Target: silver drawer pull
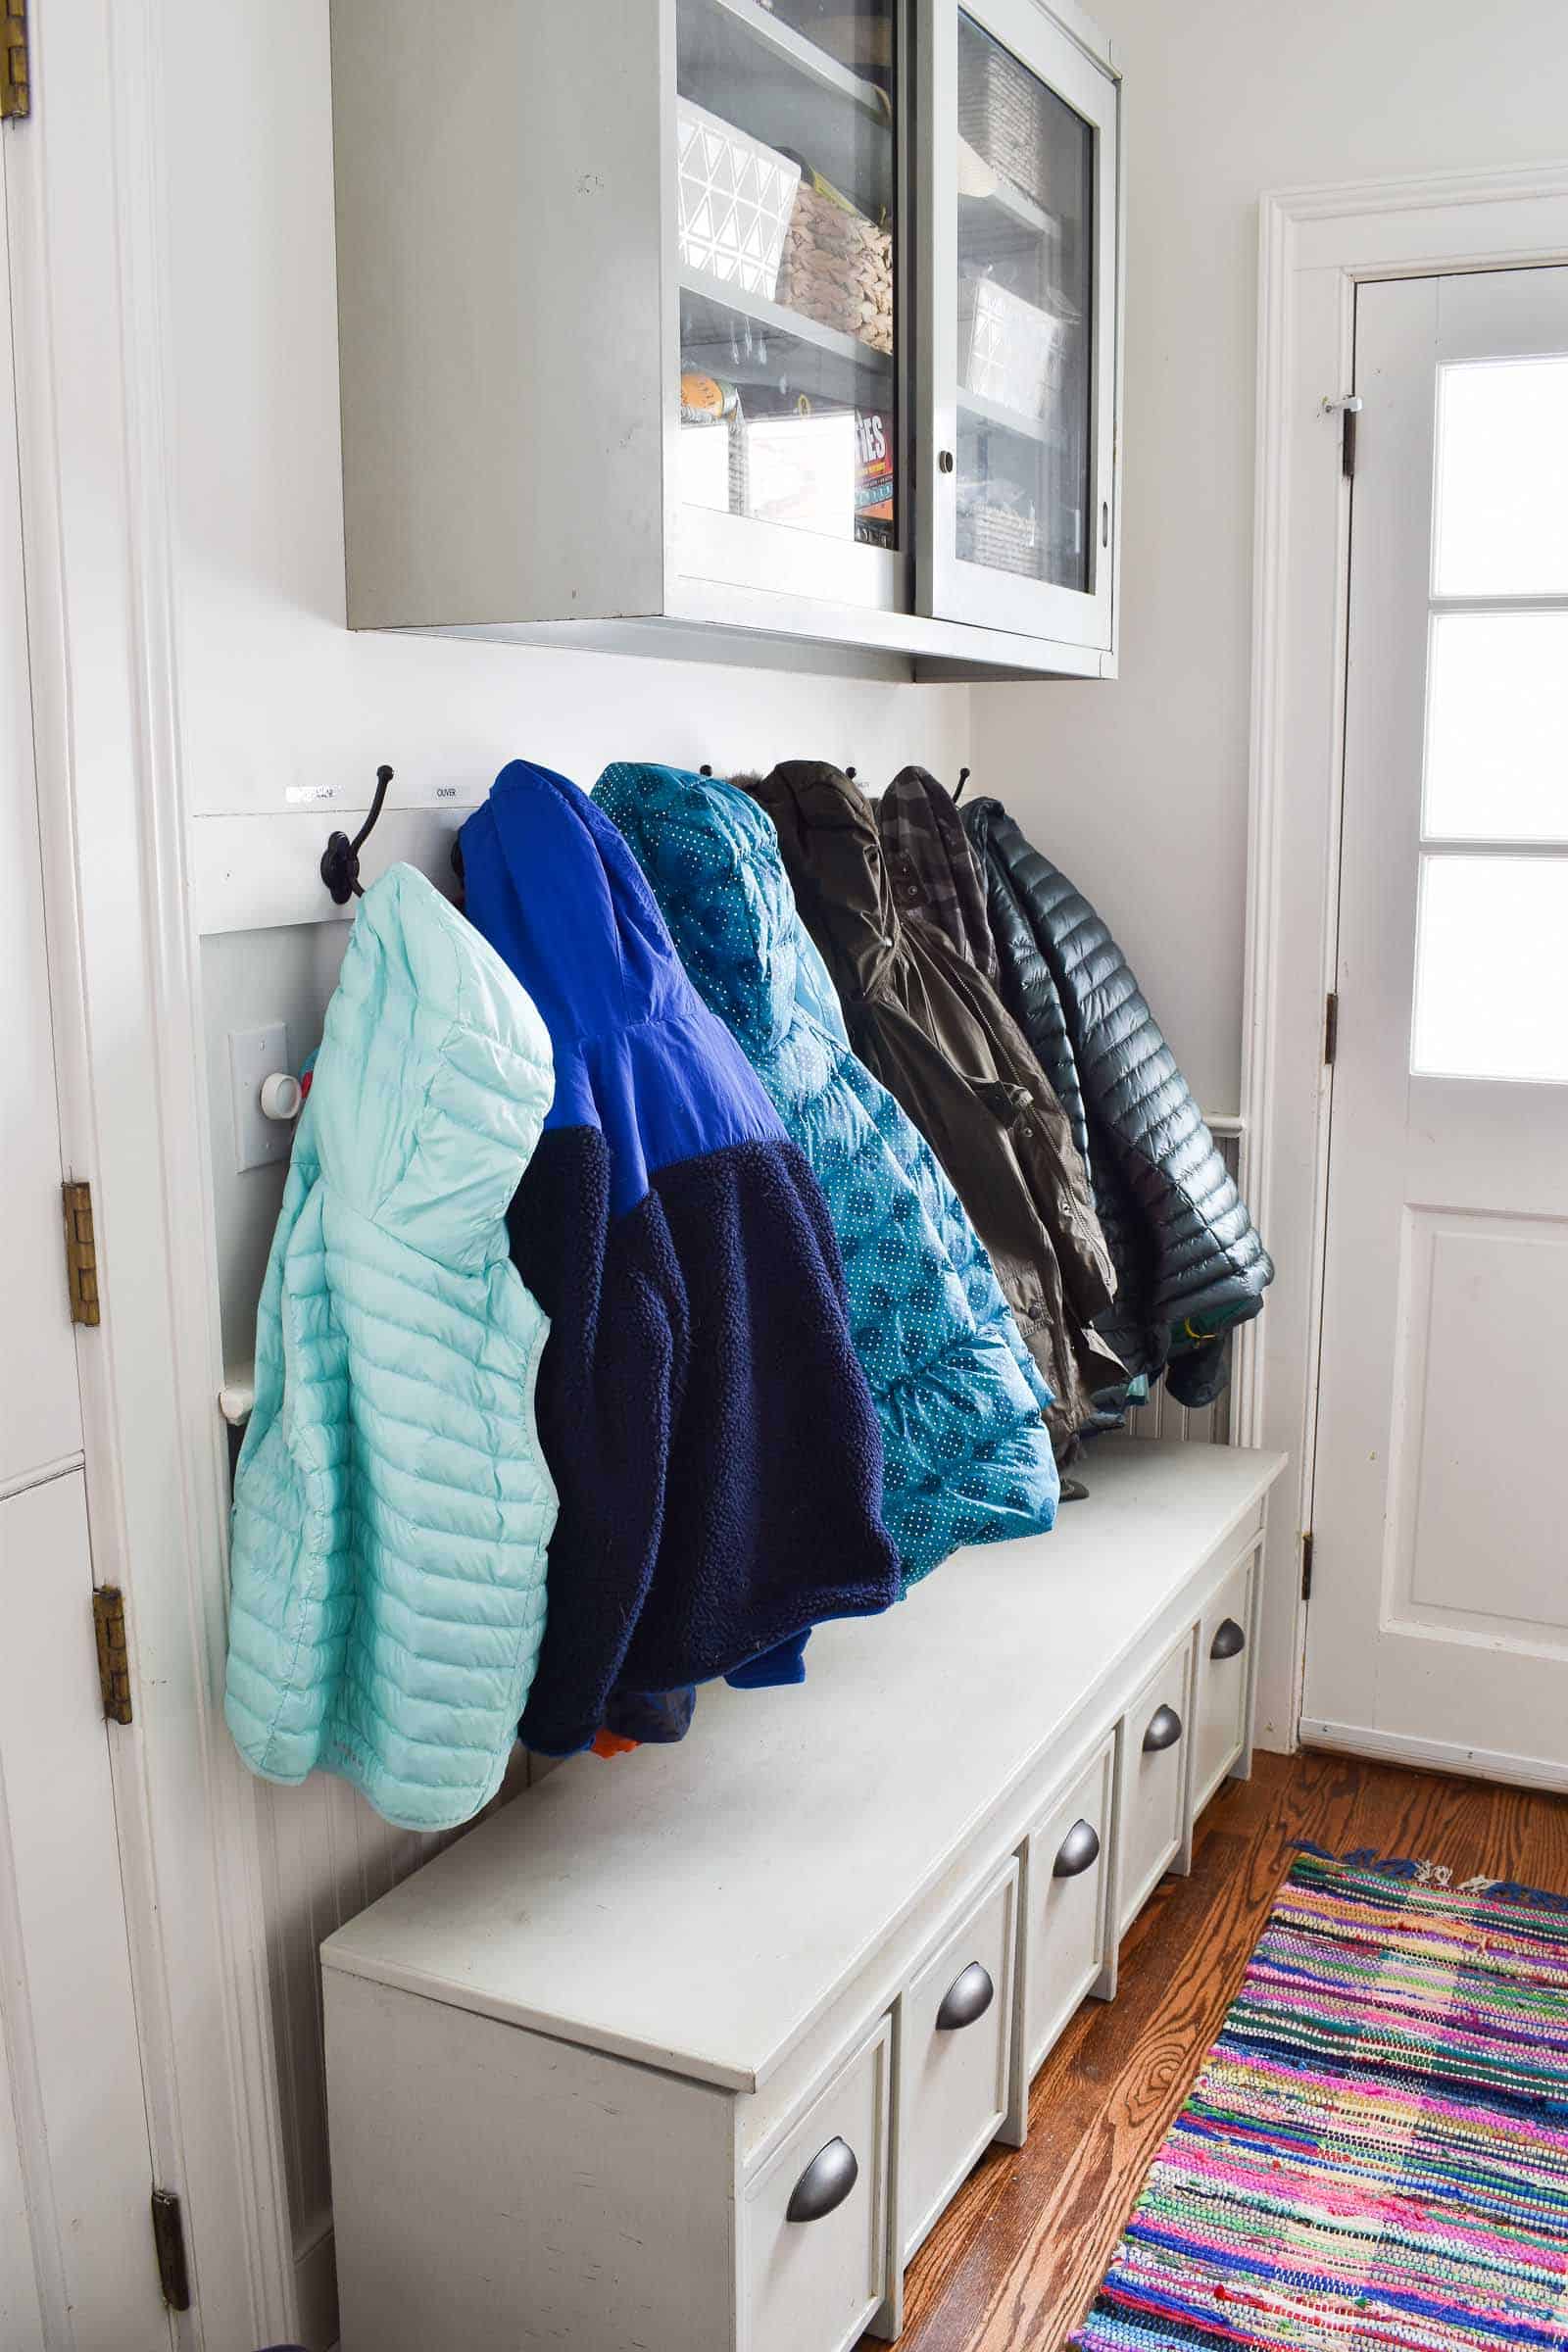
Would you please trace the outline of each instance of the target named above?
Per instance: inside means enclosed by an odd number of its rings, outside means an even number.
[[[983,2016],[993,2001],[995,1989],[991,1975],[979,1961],[967,1965],[954,1982],[944,1997],[935,2020],[936,2030],[946,2032],[966,2028]]]
[[[1172,1707],[1162,1703],[1150,1721],[1143,1740],[1143,1748],[1146,1753],[1159,1752],[1175,1745],[1182,1737],[1183,1727],[1180,1717]]]
[[[1089,1869],[1099,1859],[1101,1843],[1097,1829],[1086,1819],[1079,1819],[1068,1832],[1054,1864],[1053,1876],[1061,1879],[1073,1878]]]
[[[856,2155],[842,2136],[835,2136],[819,2150],[803,2172],[793,2190],[784,2216],[788,2223],[810,2223],[829,2216],[848,2198],[856,2184],[859,2171]]]
[[[1215,1632],[1209,1654],[1211,1659],[1218,1661],[1229,1660],[1241,1654],[1246,1648],[1246,1635],[1242,1626],[1234,1619],[1226,1617]]]

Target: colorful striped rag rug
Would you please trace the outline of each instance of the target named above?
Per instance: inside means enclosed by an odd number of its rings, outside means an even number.
[[[1084,2352],[1127,2352],[1181,2345],[1459,2352],[1460,2347],[1568,2347],[1568,1899],[1482,1881],[1454,1889],[1431,1867],[1306,1853],[1294,1865],[1193,2092],[1167,2137],[1090,2315],[1072,2343]]]

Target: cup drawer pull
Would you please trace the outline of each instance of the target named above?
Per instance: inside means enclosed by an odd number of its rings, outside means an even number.
[[[1054,1864],[1053,1876],[1061,1879],[1072,1878],[1091,1868],[1100,1856],[1101,1842],[1097,1830],[1088,1820],[1080,1818],[1069,1830]]]
[[[1175,1745],[1182,1737],[1183,1727],[1178,1713],[1166,1703],[1156,1709],[1146,1730],[1142,1743],[1145,1753],[1159,1752]]]
[[[944,2032],[959,2030],[976,2022],[991,2006],[995,1991],[993,1980],[983,1965],[977,1961],[967,1965],[954,1982],[944,1997],[935,2019],[936,2029]]]
[[[1209,1653],[1211,1659],[1218,1661],[1229,1660],[1241,1654],[1246,1648],[1246,1635],[1242,1626],[1235,1619],[1226,1617],[1216,1630]]]
[[[793,2190],[784,2216],[789,2223],[810,2223],[829,2216],[849,2197],[857,2182],[859,2168],[855,2153],[841,2136],[835,2136],[819,2150],[803,2172]]]

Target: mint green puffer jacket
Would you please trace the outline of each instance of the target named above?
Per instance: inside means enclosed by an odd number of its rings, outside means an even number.
[[[550,1039],[528,996],[487,943],[410,866],[393,866],[362,899],[299,1128],[258,1315],[255,1405],[235,1477],[226,1720],[245,1762],[267,1779],[297,1784],[318,1766],[354,1782],[390,1823],[429,1831],[467,1821],[498,1788],[534,1672],[546,1617],[546,1553],[558,1501],[535,1433],[532,1394],[549,1324],[511,1261],[505,1215],[554,1095]]]

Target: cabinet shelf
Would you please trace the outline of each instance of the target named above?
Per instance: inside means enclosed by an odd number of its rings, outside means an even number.
[[[847,100],[879,124],[888,124],[888,109],[882,92],[821,47],[753,0],[701,0],[702,15],[740,29],[751,40],[788,63],[794,71],[820,88]]]
[[[1054,245],[1059,242],[1062,232],[1061,222],[976,156],[975,160],[981,170],[989,174],[993,184],[984,190],[959,188],[960,221],[982,220],[989,215],[1000,214],[1011,227]]]
[[[847,332],[821,324],[805,315],[701,270],[683,267],[678,276],[683,302],[689,297],[725,313],[743,317],[774,335],[787,338],[815,349],[856,369],[891,376],[892,358]]]
[[[960,416],[974,420],[989,428],[1000,429],[1054,448],[1063,446],[1063,436],[1059,428],[1048,419],[1029,416],[980,394],[964,389],[957,393],[957,405]]]

